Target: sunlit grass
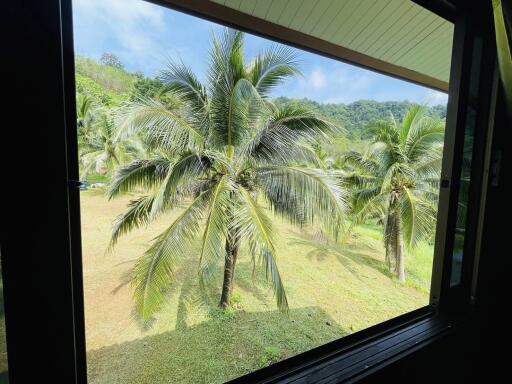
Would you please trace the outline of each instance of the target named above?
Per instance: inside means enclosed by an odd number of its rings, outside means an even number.
[[[147,247],[149,241],[171,223],[177,212],[163,217],[146,230],[136,230],[120,241],[113,254],[105,253],[110,235],[112,221],[126,206],[129,195],[108,202],[100,189],[81,192],[85,299],[89,383],[166,383],[170,382],[217,383],[236,377],[265,365],[296,354],[420,307],[427,304],[431,262],[431,247],[424,244],[407,256],[407,268],[410,277],[405,287],[396,282],[386,270],[380,228],[370,225],[353,228],[341,245],[327,243],[321,233],[311,228],[302,231],[291,227],[281,219],[274,219],[274,231],[279,234],[277,261],[287,292],[290,309],[286,314],[277,310],[271,288],[259,273],[253,281],[251,266],[246,250],[242,249],[236,273],[232,306],[225,313],[217,308],[220,293],[221,275],[202,293],[197,277],[198,254],[183,255],[183,267],[179,270],[167,303],[148,330],[142,330],[132,315],[132,303],[129,279],[130,268]]]

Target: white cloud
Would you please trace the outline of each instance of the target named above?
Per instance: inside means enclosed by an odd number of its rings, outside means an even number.
[[[150,22],[152,27],[163,28],[163,13],[164,9],[144,1],[136,0],[76,0],[72,2],[75,10],[85,13],[103,17],[112,21],[112,23],[119,27],[124,27],[116,24],[120,21],[131,26],[141,21]]]
[[[322,69],[319,68],[315,68],[311,73],[311,74],[308,81],[311,86],[316,89],[320,89],[325,87],[327,83],[327,80],[325,75]]]
[[[75,19],[79,19],[79,25],[85,25],[84,30],[80,30],[79,34],[95,34],[95,26],[102,26],[102,34],[97,42],[99,46],[109,39],[114,39],[119,45],[121,52],[114,52],[122,57],[136,61],[136,65],[149,59],[162,62],[164,60],[156,43],[158,35],[166,30],[164,8],[139,0],[76,0],[73,2]]]

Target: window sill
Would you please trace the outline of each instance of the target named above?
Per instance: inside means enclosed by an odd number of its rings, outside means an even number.
[[[425,307],[413,312],[388,321],[283,361],[271,366],[231,381],[229,383],[292,383],[296,384],[305,383],[336,383],[348,381],[356,381],[428,345],[453,332],[461,321],[460,317],[438,315],[431,307]]]

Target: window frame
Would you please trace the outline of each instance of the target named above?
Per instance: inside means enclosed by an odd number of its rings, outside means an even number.
[[[433,331],[432,337],[449,330],[453,332],[454,324],[449,315],[467,311],[471,284],[469,272],[473,270],[473,249],[476,234],[473,228],[479,218],[475,213],[467,223],[469,229],[464,248],[464,255],[468,250],[469,256],[463,258],[463,278],[459,286],[450,287],[453,243],[457,211],[448,207],[457,206],[458,201],[466,118],[466,106],[469,89],[470,71],[463,70],[471,65],[474,38],[482,35],[482,29],[474,27],[475,23],[470,22],[472,14],[470,9],[463,9],[462,12],[441,16],[454,23],[454,30],[446,124],[446,133],[443,157],[441,183],[431,286],[429,305],[302,353],[273,365],[232,380],[233,383],[256,382],[277,382],[288,379],[292,372],[314,370],[318,362],[336,358],[342,361],[360,346],[380,343],[390,332],[398,335],[394,340],[398,345],[404,336],[424,320],[440,321],[445,325]],[[219,19],[219,13],[211,14],[210,2],[194,1],[182,2],[178,0],[147,0],[158,5],[217,23],[317,54],[382,73],[389,76],[404,79],[400,73],[388,73],[336,55],[332,50],[321,50],[297,41],[293,31],[277,31],[278,37],[245,24],[254,21],[237,13],[228,18]],[[74,275],[80,274],[76,280],[75,291],[83,293],[79,213],[79,192],[70,196],[70,206],[77,209],[72,215],[78,216],[74,236]],[[476,157],[472,163],[470,194],[471,209],[476,213],[482,188],[474,177],[483,174],[481,160],[483,145],[474,144],[473,153]],[[72,32],[71,0],[67,0],[69,7],[69,23],[63,36],[64,42],[68,36],[67,46],[69,65],[66,72],[70,77],[69,94],[74,95],[74,62]],[[72,159],[68,159],[71,180],[78,180],[78,171],[76,139],[76,129],[67,130],[68,140],[73,140],[70,150]],[[480,86],[490,78],[492,64],[482,51],[482,68],[487,69],[479,79]],[[480,101],[484,107],[478,117],[478,123],[484,124],[488,105],[483,101],[488,100],[489,92],[481,92]],[[71,118],[67,126],[75,126],[75,100],[68,100]],[[82,332],[77,347],[85,352],[85,332]],[[420,332],[412,337],[413,343],[426,342]],[[83,301],[75,318],[84,319]],[[86,360],[85,355],[77,368],[86,369]],[[85,330],[79,320],[76,326]],[[449,183],[443,187],[443,180]],[[264,27],[271,23],[264,22]]]
[[[484,44],[486,51],[483,55],[480,84],[489,83],[480,97],[478,124],[480,142],[475,143],[469,199],[473,214],[467,224],[466,248],[469,256],[463,258],[463,276],[461,286],[449,288],[456,211],[448,209],[457,204],[464,132],[466,102],[469,71],[465,71],[471,58],[471,44],[476,34],[488,38],[488,25],[470,22],[474,17],[483,18],[474,9],[458,9],[455,15],[450,14],[455,26],[447,117],[447,132],[441,179],[448,181],[447,187],[441,188],[430,305],[350,335],[236,379],[231,382],[285,382],[301,372],[302,378],[313,377],[327,379],[318,367],[333,363],[328,375],[352,380],[366,376],[405,354],[411,353],[448,333],[453,332],[469,313],[478,252],[471,252],[479,235],[478,224],[483,216],[481,197],[485,194],[484,174],[488,166],[486,144],[490,139],[486,132],[493,113],[491,108],[496,96],[496,82],[492,44]],[[62,370],[73,375],[75,383],[86,384],[87,380],[80,215],[74,68],[73,27],[71,0],[60,0],[58,4],[58,15],[54,21],[59,24],[60,32],[47,38],[60,47],[60,57],[57,61],[60,65],[61,79],[57,86],[62,88],[62,99],[58,100],[59,107],[53,112],[63,115],[61,139],[55,146],[65,152],[65,174],[63,178],[67,186],[67,208],[58,207],[57,211],[65,214],[68,220],[68,231],[63,238],[69,241],[68,263],[60,270],[51,271],[53,279],[64,278],[63,283],[70,291],[56,298],[59,309],[48,310],[49,317],[66,314],[65,321],[73,330],[65,351],[72,354],[74,365]],[[14,320],[19,313],[27,313],[13,305],[17,298],[13,289],[13,282],[21,271],[20,265],[13,265],[10,259],[13,255],[7,250],[3,255],[9,262],[3,261],[6,309],[6,321],[10,379],[15,384],[22,369],[31,363],[17,353],[23,346],[29,347],[30,343],[21,337]],[[338,60],[333,54],[297,44],[242,25],[227,22],[190,8],[188,4],[201,4],[194,0],[184,4],[175,0],[155,1],[151,2],[194,15]],[[360,356],[349,372],[349,357]],[[69,310],[73,312],[73,317],[67,316]],[[70,293],[72,301],[67,300]]]

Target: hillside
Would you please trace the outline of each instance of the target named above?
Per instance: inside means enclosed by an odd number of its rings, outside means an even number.
[[[128,98],[134,87],[134,84],[140,79],[140,75],[133,74],[128,72],[124,69],[98,63],[95,59],[77,56],[75,60],[76,88],[77,92],[92,97],[95,104],[110,107],[116,106]]]
[[[111,107],[117,106],[123,101],[135,98],[139,95],[154,97],[164,85],[158,80],[145,77],[140,73],[130,73],[122,68],[101,64],[93,59],[78,56],[75,60],[77,92],[93,97],[96,104]],[[407,110],[414,104],[409,101],[392,101],[380,102],[372,100],[360,100],[347,104],[340,103],[336,104],[325,104],[307,99],[292,99],[284,97],[280,97],[274,100],[280,104],[291,103],[305,105],[317,111],[326,118],[346,128],[348,139],[358,141],[368,139],[369,135],[365,128],[373,121],[389,119],[391,112],[397,121],[401,121]],[[446,105],[437,105],[430,108],[429,114],[444,119],[446,115]]]
[[[294,103],[306,105],[317,111],[326,118],[346,128],[349,138],[354,139],[365,139],[369,138],[369,133],[365,131],[369,123],[380,120],[389,120],[391,113],[398,122],[403,119],[407,111],[414,103],[407,101],[392,101],[380,102],[373,100],[360,100],[347,104],[340,103],[336,104],[324,104],[308,99],[292,99],[281,97],[275,100],[278,103]],[[439,105],[430,108],[429,115],[445,119],[446,115],[446,106]]]

